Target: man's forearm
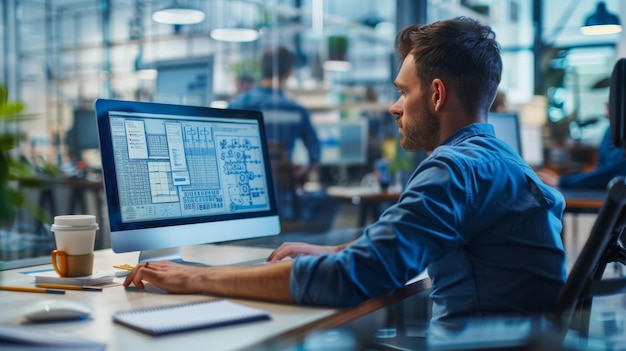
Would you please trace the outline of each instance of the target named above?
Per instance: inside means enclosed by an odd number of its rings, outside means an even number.
[[[355,240],[342,244],[340,244],[336,246],[337,248],[337,252],[338,252],[346,248],[351,245],[354,241]]]
[[[199,290],[212,294],[229,297],[261,300],[285,303],[294,303],[289,291],[289,282],[291,271],[291,261],[286,261],[269,264],[249,266],[234,266],[209,268],[210,274],[206,274],[198,279],[198,284]]]

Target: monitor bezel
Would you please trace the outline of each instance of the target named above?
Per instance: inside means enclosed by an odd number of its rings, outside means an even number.
[[[264,160],[269,160],[264,123],[262,113],[258,111],[233,109],[220,109],[207,107],[105,99],[97,99],[94,103],[97,121],[105,191],[113,252],[124,252],[158,249],[186,245],[226,241],[279,234],[280,227],[272,177],[271,166],[268,161],[264,164],[268,192],[269,208],[266,210],[206,216],[191,217],[180,219],[170,219],[128,222],[122,222],[118,185],[110,124],[110,111],[157,114],[179,119],[188,116],[195,118],[240,118],[252,120],[258,123]],[[227,235],[222,231],[238,222],[242,233]],[[202,239],[198,234],[208,222],[212,224],[212,232]],[[176,239],[167,238],[178,227],[185,228]],[[257,225],[263,225],[268,227],[254,233],[247,231]]]

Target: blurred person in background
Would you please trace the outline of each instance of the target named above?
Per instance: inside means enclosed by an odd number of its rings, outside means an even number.
[[[541,169],[536,171],[537,174],[544,183],[551,186],[566,189],[571,189],[575,188],[582,189],[605,189],[610,181],[617,176],[626,176],[626,160],[623,148],[615,147],[612,144],[610,134],[610,126],[608,126],[598,147],[597,154],[597,162],[594,169],[584,172],[565,174],[562,175],[550,169]],[[606,113],[608,116],[608,104],[606,107]]]
[[[235,97],[229,103],[229,108],[261,111],[263,114],[268,142],[272,156],[275,181],[280,183],[275,187],[279,212],[281,220],[301,221],[325,225],[319,230],[328,229],[338,208],[334,200],[321,191],[305,193],[300,188],[310,178],[316,179],[321,155],[321,145],[312,123],[310,113],[304,106],[287,96],[284,90],[287,80],[292,74],[295,64],[295,57],[287,48],[280,46],[265,50],[261,57],[261,80],[258,86],[254,87]],[[291,162],[297,139],[302,141],[307,150],[308,162],[303,165],[296,165]]]

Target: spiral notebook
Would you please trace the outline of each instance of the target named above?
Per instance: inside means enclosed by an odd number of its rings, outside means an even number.
[[[116,312],[113,316],[113,321],[131,328],[153,336],[205,328],[210,328],[270,319],[270,314],[266,311],[234,303],[227,300],[220,299],[200,302],[157,307]]]

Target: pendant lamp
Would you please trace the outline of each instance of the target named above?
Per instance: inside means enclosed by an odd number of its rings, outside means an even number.
[[[156,22],[165,24],[182,25],[196,24],[205,20],[205,13],[201,10],[181,5],[175,2],[171,5],[152,13],[152,19]]]
[[[597,3],[596,12],[587,17],[582,27],[580,28],[580,32],[584,35],[601,35],[620,33],[622,30],[621,22],[618,16],[608,11],[605,2],[601,1]]]

